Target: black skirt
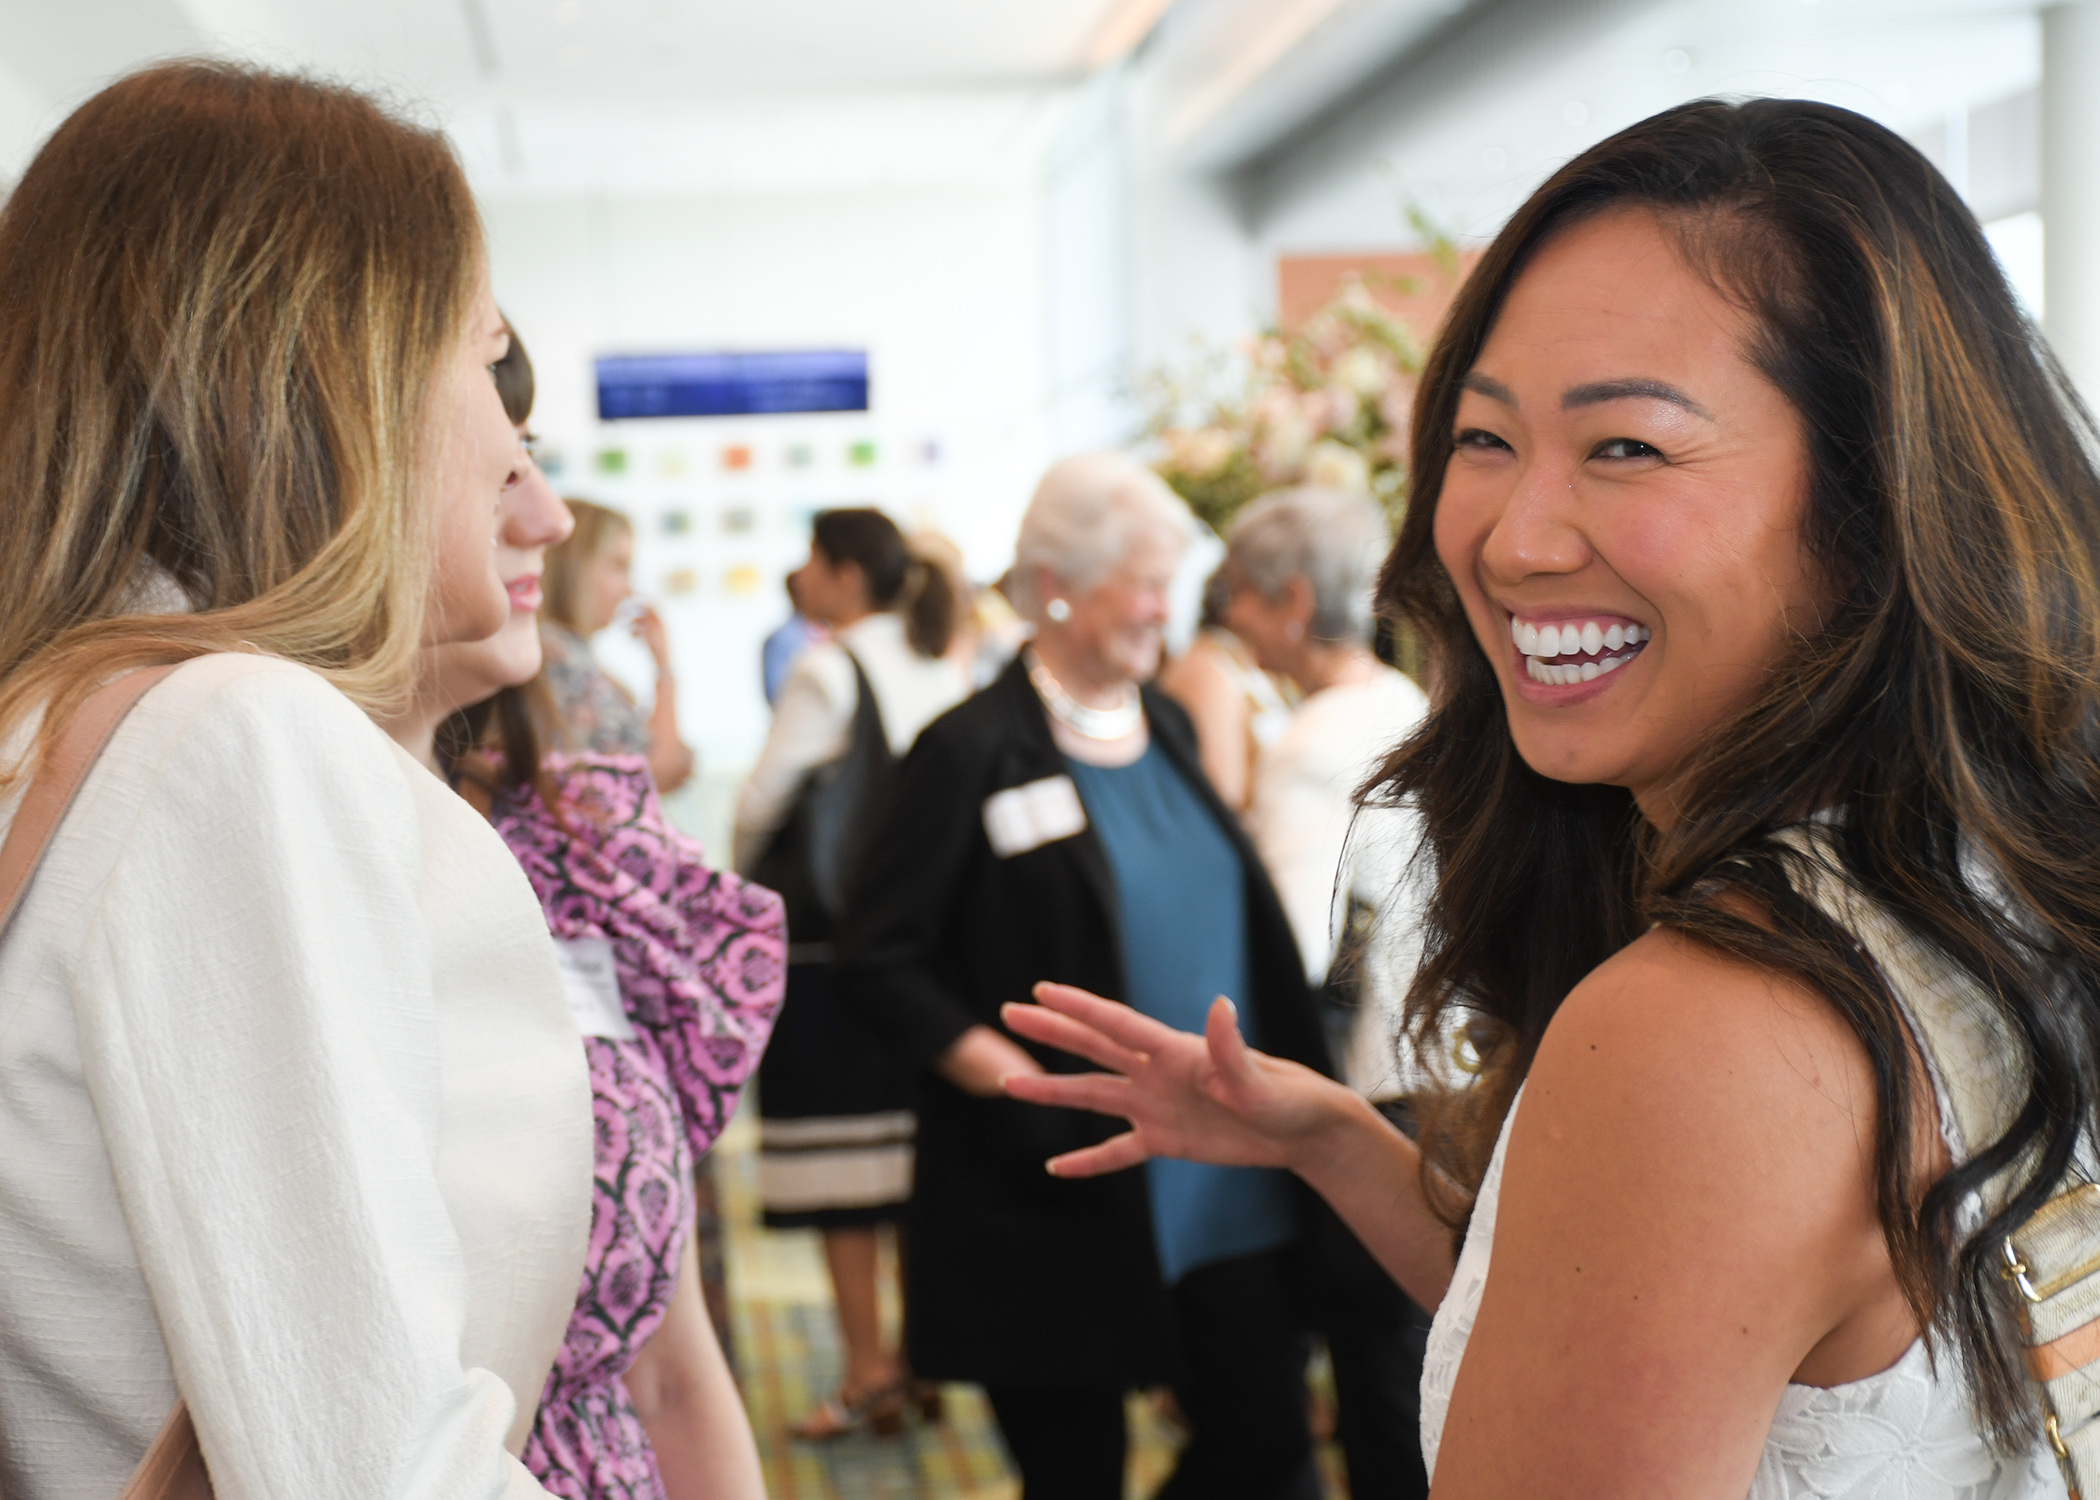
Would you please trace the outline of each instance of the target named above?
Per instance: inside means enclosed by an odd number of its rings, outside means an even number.
[[[791,964],[784,1002],[759,1070],[760,1194],[767,1228],[850,1227],[897,1220],[911,1194],[916,1121],[912,1088],[881,1039],[858,1012],[840,1006],[833,997],[828,963]]]

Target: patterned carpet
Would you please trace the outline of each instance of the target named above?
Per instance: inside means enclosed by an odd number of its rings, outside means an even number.
[[[838,1385],[840,1351],[816,1232],[768,1232],[757,1223],[754,1111],[747,1109],[725,1135],[715,1151],[728,1236],[728,1268],[741,1379],[773,1500],[1018,1500],[1019,1485],[1008,1466],[988,1409],[977,1388],[959,1385],[945,1388],[946,1419],[935,1425],[912,1419],[901,1438],[879,1439],[863,1432],[820,1444],[794,1440],[787,1430]],[[1133,1443],[1126,1493],[1133,1500],[1150,1496],[1170,1470],[1178,1438],[1149,1398],[1132,1396],[1129,1407]],[[1322,1451],[1330,1496],[1345,1497],[1337,1455],[1330,1443]],[[895,1288],[894,1271],[885,1260],[884,1288]],[[885,1311],[894,1329],[897,1310],[892,1302]]]

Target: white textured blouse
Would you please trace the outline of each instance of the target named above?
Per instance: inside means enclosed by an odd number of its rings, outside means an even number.
[[[738,798],[734,823],[735,868],[747,872],[763,854],[775,831],[786,821],[809,772],[847,753],[858,696],[852,661],[857,658],[870,681],[892,753],[904,756],[926,724],[969,696],[970,685],[963,670],[947,657],[926,658],[910,647],[903,616],[888,610],[864,616],[831,640],[810,645],[796,658],[778,696],[766,743]]]
[[[180,1392],[191,1407],[219,1500],[523,1497],[543,1494],[517,1459],[578,1288],[590,1212],[592,1144],[586,1067],[537,901],[502,841],[475,813],[316,674],[267,656],[219,655],[188,663],[143,697],[88,779],[0,945],[0,1492],[10,1500],[106,1500],[117,1493]],[[20,797],[0,801],[0,830]]]
[[[1746,1500],[2064,1500],[2066,1490],[2053,1461],[2042,1451],[2006,1460],[1993,1454],[1977,1429],[1966,1386],[1948,1348],[1942,1346],[1936,1370],[1920,1338],[1888,1370],[1831,1388],[1789,1384],[1782,1395]],[[1454,1274],[1429,1335],[1420,1390],[1421,1435],[1425,1460],[1432,1477],[1456,1381],[1488,1281],[1506,1150],[1522,1095],[1521,1087],[1506,1118],[1481,1186]]]

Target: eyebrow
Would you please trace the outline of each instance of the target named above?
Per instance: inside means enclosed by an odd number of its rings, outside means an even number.
[[[1658,400],[1674,405],[1708,421],[1713,421],[1711,413],[1683,391],[1662,381],[1644,378],[1628,378],[1590,383],[1573,387],[1564,392],[1561,403],[1564,410],[1624,399],[1643,399]]]
[[[1563,395],[1561,405],[1564,410],[1624,399],[1652,399],[1670,403],[1708,421],[1714,420],[1710,412],[1683,391],[1662,381],[1645,378],[1627,378],[1582,384],[1568,389]],[[1514,408],[1521,404],[1512,390],[1491,377],[1473,371],[1462,379],[1462,387]]]
[[[1466,374],[1461,383],[1463,388],[1488,397],[1513,408],[1517,407],[1519,403],[1514,393],[1507,387],[1490,377],[1475,372]]]

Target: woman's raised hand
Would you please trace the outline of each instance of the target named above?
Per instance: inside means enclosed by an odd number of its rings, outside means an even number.
[[[1292,1167],[1323,1128],[1339,1120],[1354,1095],[1308,1068],[1249,1049],[1238,1028],[1236,1009],[1224,996],[1213,1002],[1203,1037],[1175,1030],[1120,1004],[1070,986],[1046,983],[1035,986],[1036,1005],[1007,1004],[1001,1018],[1014,1033],[1080,1056],[1108,1072],[1014,1076],[1003,1080],[1009,1096],[1032,1103],[1086,1109],[1127,1119],[1132,1129],[1101,1144],[1054,1158],[1046,1165],[1056,1177],[1088,1177],[1122,1169],[1159,1155],[1226,1165]]]

